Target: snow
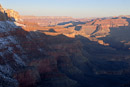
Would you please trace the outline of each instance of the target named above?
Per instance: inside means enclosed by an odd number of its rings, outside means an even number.
[[[8,47],[8,51],[11,52],[13,51],[13,47]]]
[[[17,28],[18,27],[15,23],[10,21],[6,21],[7,24],[9,28]]]
[[[18,43],[16,39],[15,41],[15,37],[11,36],[6,36],[8,37],[1,37],[0,40],[0,49],[5,48],[7,48],[7,45],[11,44],[9,43],[17,44]]]
[[[4,32],[8,32],[9,31],[13,29],[11,28],[16,28],[17,27],[13,22],[5,21],[0,21],[0,33]]]
[[[13,71],[13,70],[10,66],[6,64],[7,65],[0,65],[0,71],[4,73],[5,74],[11,75]]]
[[[41,48],[37,49],[41,52],[43,51]]]
[[[14,28],[19,28],[19,26],[24,26],[25,28],[25,25],[17,23],[18,22],[5,21],[0,21],[0,33],[4,32],[13,31],[16,29]]]
[[[6,52],[1,52],[1,56],[2,55],[5,53],[13,53],[13,49],[14,51],[13,47],[8,46],[11,44],[15,44],[14,45],[18,44],[18,42],[14,36],[6,36],[4,37],[0,37],[0,49],[8,48],[9,49],[4,51]],[[7,32],[8,34],[8,31],[12,31],[14,28],[14,31],[16,27],[17,29],[18,25],[22,25],[21,24],[14,22],[16,23],[9,21],[0,21],[0,33],[1,33],[5,32],[3,33]],[[18,55],[14,53],[14,56],[13,57],[17,64],[24,65],[26,64],[22,61],[22,60]],[[9,70],[5,68],[8,66],[6,66],[3,68],[3,66],[0,66],[0,69],[3,69],[5,71]],[[17,45],[18,49],[19,47],[21,51],[23,51],[22,47],[19,45]]]
[[[18,26],[27,27],[23,24],[22,24],[15,22],[15,25]]]
[[[30,36],[28,34],[26,37],[27,39],[32,40]]]
[[[0,78],[1,80],[0,81],[4,82],[8,82],[6,83],[10,85],[10,86],[7,87],[12,87],[10,84],[10,83],[14,84],[12,85],[16,87],[17,85],[18,87],[18,81],[8,76],[7,76],[4,74],[0,72]]]
[[[7,39],[8,38],[0,38],[0,45],[7,45],[9,43]]]
[[[14,58],[17,64],[24,66],[25,66],[25,64],[20,57],[16,54],[14,54]]]
[[[6,30],[6,26],[5,22],[1,21],[0,22],[0,32],[5,32]]]
[[[22,47],[20,45],[16,45],[16,47],[20,49],[22,51],[24,51]]]
[[[15,43],[13,44],[17,44],[18,43],[14,36],[8,36],[7,39],[11,41],[9,42]]]
[[[20,51],[22,54],[24,51],[23,49],[17,40],[15,36],[11,36],[9,33],[9,31],[13,31],[20,26],[25,26],[16,22],[15,23],[10,21],[0,21],[0,33],[2,33],[7,34],[3,37],[0,37],[0,50],[3,50],[1,51],[0,51],[0,55],[6,63],[7,58],[3,55],[13,54],[13,58],[15,61],[15,63],[21,66],[26,66],[25,61],[24,63],[23,59],[28,57],[25,55],[21,55],[19,56],[18,54],[14,53],[14,47],[9,45],[12,44],[16,45],[17,48],[21,50]],[[13,70],[13,68],[7,63],[3,65],[0,65],[0,81],[1,79],[6,82],[10,82],[15,84],[19,83],[18,82],[10,77],[15,70]],[[6,48],[8,49],[5,49]]]

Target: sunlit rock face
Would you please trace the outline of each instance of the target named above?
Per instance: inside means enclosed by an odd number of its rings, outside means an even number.
[[[19,13],[11,9],[7,9],[5,12],[7,13],[7,15],[10,19],[11,20],[16,21],[20,20],[20,16]]]
[[[25,21],[38,23],[38,25],[43,26],[52,26],[59,25],[61,23],[62,25],[63,22],[67,23],[70,22],[75,21],[79,22],[77,21],[85,22],[90,20],[92,19],[82,18],[76,18],[65,16],[21,16],[21,20],[22,19]]]
[[[43,16],[39,17],[35,16],[21,16],[22,19],[29,22],[36,22],[41,26],[53,26],[58,24],[58,23],[71,21],[75,20],[77,20],[71,17],[61,16],[63,17],[58,16],[54,17],[56,16]]]
[[[20,16],[19,13],[11,9],[7,9],[3,8],[0,4],[0,20],[3,21],[5,20],[16,21],[20,20]]]

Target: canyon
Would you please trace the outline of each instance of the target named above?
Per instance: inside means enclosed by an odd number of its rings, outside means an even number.
[[[0,87],[129,87],[130,85],[130,37],[129,39],[130,33],[130,16],[123,16],[107,18],[85,19],[76,19],[69,17],[44,17],[24,16],[20,16],[18,12],[10,9],[5,9],[0,5]]]
[[[76,21],[80,21],[85,22],[91,20],[87,18],[76,18],[64,16],[20,16],[21,18],[22,19],[27,22],[31,22],[36,23],[41,26],[54,26],[62,22]]]

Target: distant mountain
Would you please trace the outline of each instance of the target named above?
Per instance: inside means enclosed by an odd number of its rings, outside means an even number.
[[[100,44],[105,45],[107,46],[111,44],[107,42],[109,41],[104,40],[106,39],[105,38],[111,35],[112,31],[117,30],[115,29],[120,28],[112,35],[117,35],[116,39],[118,39],[122,37],[123,39],[120,41],[118,41],[118,45],[119,43],[124,44],[125,44],[125,47],[123,46],[125,49],[129,49],[128,46],[129,48],[128,43],[126,47],[126,43],[130,40],[125,41],[125,40],[128,39],[129,34],[128,36],[125,32],[129,32],[129,28],[130,18],[128,17],[122,16],[118,16],[120,17],[103,18],[99,18],[84,22],[78,21],[71,21],[59,23],[57,25],[51,26],[46,26],[42,27],[42,26],[37,27],[33,28],[35,27],[30,27],[25,30],[39,30],[44,33],[51,35],[54,35],[63,34],[69,37],[73,37],[73,39],[76,35],[80,35],[90,39],[90,40],[98,42]],[[118,31],[121,31],[121,28],[123,32],[122,33],[120,32],[120,34],[124,35],[122,36],[118,36],[117,33]],[[57,32],[54,33],[52,32],[49,32],[49,29],[52,29]],[[111,38],[115,39],[113,37]],[[123,43],[120,42],[122,42],[123,40]],[[116,40],[112,40],[114,41]]]
[[[80,18],[75,18],[64,16],[21,16],[21,18],[25,21],[38,23],[40,26],[53,26],[58,24],[58,23],[72,21],[85,21],[85,22],[89,20],[91,20],[86,18],[78,19]]]

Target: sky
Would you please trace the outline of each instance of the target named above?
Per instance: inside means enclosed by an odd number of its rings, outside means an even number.
[[[91,17],[106,17],[113,16],[126,15],[130,15],[130,0],[0,0],[1,5],[5,8],[13,9],[17,11],[22,15],[42,16],[70,16],[78,18]]]

